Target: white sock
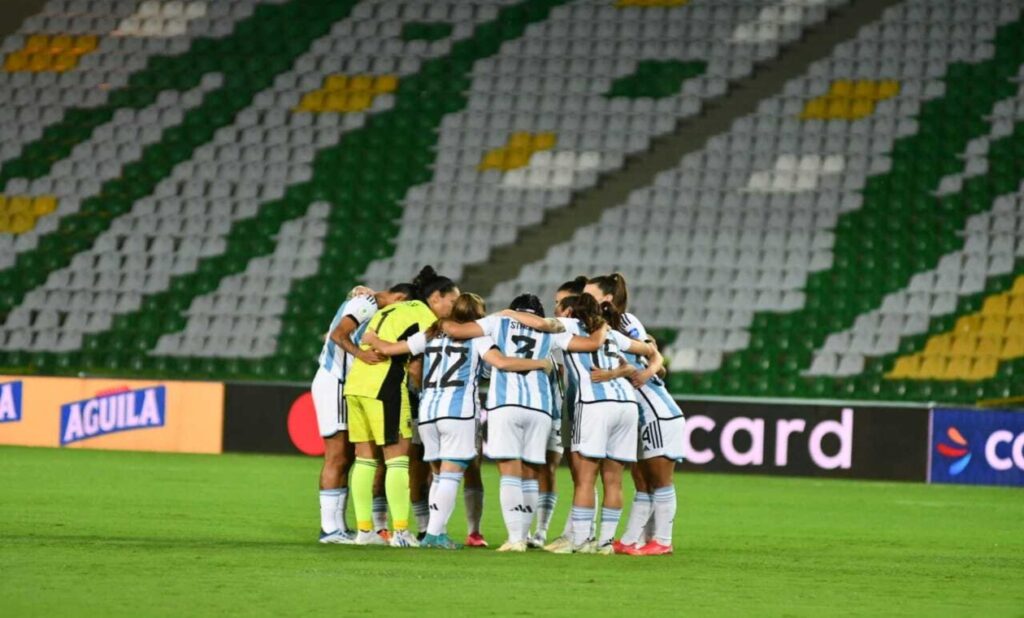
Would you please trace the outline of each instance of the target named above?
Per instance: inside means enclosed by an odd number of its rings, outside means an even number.
[[[463,477],[463,472],[442,472],[434,477],[438,480],[436,491],[432,486],[431,494],[432,494],[429,513],[429,523],[426,529],[427,533],[433,535],[439,535],[444,533],[449,519],[454,509],[458,489]]]
[[[522,479],[518,477],[502,475],[500,483],[500,503],[508,534],[508,542],[513,543],[523,540],[523,528],[522,524],[523,514],[523,502]]]
[[[640,536],[638,542],[640,545],[644,545],[654,537],[654,527],[655,523],[654,516],[654,508],[652,503],[651,515],[646,523]]]
[[[654,537],[657,542],[663,545],[672,545],[672,529],[677,507],[676,495],[674,485],[655,489],[654,498]]]
[[[484,491],[480,488],[467,488],[464,489],[464,501],[466,513],[468,534],[479,533],[483,510]]]
[[[626,545],[633,545],[638,543],[646,525],[651,515],[653,507],[653,498],[652,494],[637,491],[635,495],[631,508],[629,517],[626,529],[620,541]]]
[[[321,520],[321,531],[330,533],[339,530],[338,519],[338,506],[341,494],[341,489],[327,489],[319,491],[319,496]]]
[[[430,504],[426,498],[412,503],[411,506],[413,512],[417,523],[417,528],[418,532],[425,532],[427,529],[428,523],[430,516]]]
[[[567,538],[571,538],[573,533],[573,519],[570,513],[567,517],[565,522],[561,536]]]
[[[523,534],[524,538],[528,538],[530,534],[530,529],[533,522],[534,516],[538,509],[539,493],[539,482],[536,480],[523,480],[522,485],[524,510],[523,515],[523,525],[524,529]]]
[[[542,539],[546,540],[548,528],[557,503],[557,494],[553,492],[543,492],[539,494],[538,506],[537,533]]]
[[[598,545],[602,546],[611,542],[614,538],[621,515],[622,508],[618,508],[602,507],[601,518],[600,535]]]
[[[578,507],[574,505],[571,511],[570,517],[572,524],[572,538],[574,546],[578,546],[582,545],[590,539],[590,535],[593,519],[595,509],[588,507]]]
[[[591,525],[590,534],[590,538],[595,538],[598,520],[598,512],[595,505],[595,507],[592,518]],[[598,491],[596,484],[595,483],[594,494],[594,504],[598,505],[602,504]]]
[[[375,496],[373,499],[373,509],[372,514],[374,529],[377,531],[387,528],[387,501],[385,496]]]

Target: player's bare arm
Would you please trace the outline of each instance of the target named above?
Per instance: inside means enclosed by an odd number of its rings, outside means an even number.
[[[591,370],[591,380],[596,383],[600,383],[609,381],[620,378],[631,378],[640,371],[620,355],[618,368],[608,370],[597,368]]]
[[[515,372],[526,372],[538,370],[542,370],[548,372],[552,371],[552,362],[548,359],[540,360],[516,358],[507,356],[495,349],[491,349],[483,356],[484,360],[497,369],[504,371]]]
[[[368,364],[375,364],[385,360],[383,356],[371,350],[363,350],[351,341],[351,335],[359,326],[358,322],[351,316],[345,316],[331,334],[331,340],[348,353]]]
[[[362,342],[372,347],[374,351],[384,356],[389,357],[406,354],[411,352],[407,341],[394,342],[388,342],[380,339],[376,332],[371,329],[367,329],[362,338]]]

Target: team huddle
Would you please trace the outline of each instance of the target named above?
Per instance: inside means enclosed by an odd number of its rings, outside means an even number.
[[[337,311],[326,338],[311,389],[326,454],[320,477],[321,543],[457,549],[463,547],[448,537],[447,529],[462,483],[468,529],[467,546],[487,547],[480,530],[484,492],[479,474],[480,452],[496,463],[501,477],[499,498],[508,537],[497,551],[521,552],[530,547],[561,553],[656,555],[672,553],[672,527],[676,509],[673,469],[683,455],[683,413],[665,388],[663,358],[639,320],[627,311],[628,292],[622,274],[577,278],[562,285],[555,295],[554,317],[547,317],[542,301],[530,293],[517,297],[508,309],[488,315],[481,297],[460,291],[454,282],[425,266],[413,282],[398,284],[383,292],[357,286]],[[572,509],[562,535],[548,543],[548,528],[557,502],[556,472],[566,448],[573,482]],[[628,463],[637,489],[624,534],[616,540],[623,504],[622,479]],[[349,530],[345,517],[349,495],[354,503],[356,530]],[[489,379],[485,402],[480,399],[479,386]],[[603,500],[598,513],[597,481],[603,486]],[[418,535],[410,532],[410,514],[415,515]]]

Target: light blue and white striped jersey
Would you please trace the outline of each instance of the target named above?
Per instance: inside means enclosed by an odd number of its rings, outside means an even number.
[[[454,340],[445,335],[428,340],[424,332],[413,334],[408,340],[411,356],[423,354],[423,375],[418,417],[418,424],[430,423],[445,418],[473,419],[477,416],[479,407],[478,382],[482,368],[482,358],[494,345],[489,337],[480,337],[464,341]]]
[[[508,372],[493,368],[488,392],[487,409],[491,410],[506,406],[516,406],[554,416],[554,400],[550,375],[541,370],[525,373]],[[534,330],[510,318],[493,315],[477,320],[486,335],[490,337],[498,350],[508,357],[542,360],[550,356],[555,345],[555,336]],[[563,343],[557,347],[563,348],[567,344]]]
[[[641,418],[644,414],[651,413],[661,419],[677,418],[684,414],[669,393],[665,382],[657,376],[654,376],[638,390],[641,413]],[[636,316],[630,313],[624,313],[621,331],[630,338],[642,341],[646,340],[648,334],[644,326]],[[645,369],[648,365],[646,358],[623,351],[623,355],[629,363],[641,369]]]
[[[622,348],[629,345],[628,338],[618,332],[610,331],[603,346],[595,353],[580,353],[566,352],[565,356],[568,376],[576,391],[576,403],[591,403],[609,401],[636,403],[635,390],[627,379],[621,378],[595,384],[591,379],[590,371],[596,368],[611,370],[619,367],[619,355]],[[570,337],[576,335],[585,337],[589,335],[578,320],[564,321],[567,331],[557,337]]]
[[[375,314],[378,308],[375,298],[370,295],[352,297],[341,304],[331,323],[319,359],[320,366],[330,373],[341,382],[344,382],[354,357],[346,352],[331,339],[330,335],[346,316],[350,316],[359,325],[350,337],[353,343],[358,343],[369,322],[370,318]]]

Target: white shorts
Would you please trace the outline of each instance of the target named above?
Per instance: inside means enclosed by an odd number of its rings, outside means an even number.
[[[315,375],[311,387],[311,393],[315,409],[319,432],[322,437],[330,437],[340,432],[348,430],[348,411],[343,393],[344,384],[321,366]]]
[[[429,462],[444,460],[468,460],[475,459],[477,452],[477,424],[474,418],[443,418],[432,422],[419,425],[419,434],[424,450],[424,461]]]
[[[622,402],[582,403],[576,410],[572,439],[572,451],[593,459],[611,459],[624,462],[633,462],[637,461],[638,409],[636,403]]]
[[[669,419],[659,418],[654,414],[648,413],[645,409],[644,424],[640,427],[641,459],[645,460],[657,457],[664,457],[681,462],[684,457],[684,436],[685,418],[680,416]]]
[[[562,422],[560,419],[557,421],[552,420],[551,427],[549,434],[547,446],[547,451],[562,454],[564,451],[562,440]]]
[[[546,449],[551,431],[552,418],[545,413],[513,406],[505,406],[489,411],[488,418],[487,441],[484,449],[487,457],[494,460],[508,460],[517,459],[536,464],[544,464],[546,460]]]

